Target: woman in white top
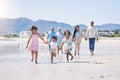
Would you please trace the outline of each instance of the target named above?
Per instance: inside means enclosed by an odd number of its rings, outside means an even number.
[[[98,32],[94,25],[94,21],[92,21],[90,27],[87,28],[86,35],[86,41],[88,37],[89,41],[89,48],[91,55],[95,55],[93,53],[94,51],[94,46],[95,48],[94,44],[95,46],[95,38],[98,42]]]
[[[74,54],[76,57],[76,51],[79,56],[80,54],[80,46],[82,39],[83,35],[82,31],[79,26],[80,25],[76,25],[74,30],[73,37],[72,36],[74,43],[75,41],[75,50]]]

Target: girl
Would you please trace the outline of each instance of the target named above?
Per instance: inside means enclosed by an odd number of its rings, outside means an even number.
[[[58,48],[57,39],[54,35],[52,38],[52,40],[49,45],[50,47],[51,45],[51,51],[50,49],[51,53],[51,63],[53,63],[53,57],[56,57],[56,53],[58,52]]]
[[[74,30],[73,37],[72,36],[74,43],[75,41],[75,50],[74,54],[76,57],[76,51],[79,56],[80,54],[80,45],[82,40],[83,34],[81,30],[80,29],[79,25],[76,25]]]
[[[73,60],[73,55],[71,54],[72,46],[72,40],[70,38],[70,31],[68,30],[67,29],[64,33],[64,39],[62,40],[62,44],[61,49],[63,49],[64,53],[66,54],[67,62],[69,62],[69,54],[71,56],[71,60]],[[62,48],[62,47],[63,47],[64,48]]]
[[[38,29],[37,29],[38,28],[33,25],[31,28],[32,34],[30,36],[28,40],[26,48],[28,48],[28,50],[30,50],[31,51],[31,56],[32,56],[31,62],[33,62],[34,59],[35,58],[35,62],[37,64],[38,62],[37,62],[37,59],[38,59],[38,49],[39,49],[39,38],[44,41],[44,43],[46,43],[45,40],[42,38],[42,36],[37,32]],[[29,43],[31,44],[29,45]],[[30,43],[31,42],[31,43]]]

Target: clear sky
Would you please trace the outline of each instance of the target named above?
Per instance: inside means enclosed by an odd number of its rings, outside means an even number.
[[[80,24],[84,24],[88,25],[92,19],[93,20],[94,20],[96,24],[114,23],[116,23],[120,24],[120,0],[0,0],[0,18],[13,18],[24,17],[29,18],[35,21],[39,19],[48,20],[50,20],[55,21],[68,23],[72,25]]]

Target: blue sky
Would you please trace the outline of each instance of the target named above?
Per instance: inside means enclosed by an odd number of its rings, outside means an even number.
[[[3,18],[11,18],[26,17],[31,19],[35,21],[39,19],[48,20],[50,20],[55,21],[68,23],[72,25],[80,24],[84,24],[89,25],[90,21],[94,20],[96,24],[114,23],[116,23],[120,24],[120,0],[0,0],[0,17]]]

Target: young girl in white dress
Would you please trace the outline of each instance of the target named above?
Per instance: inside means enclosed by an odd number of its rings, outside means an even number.
[[[70,55],[71,57],[70,61],[71,60],[73,60],[73,55],[71,54],[72,46],[72,39],[70,37],[70,31],[68,30],[67,29],[64,33],[64,39],[62,41],[61,49],[63,49],[63,52],[66,54],[67,62],[69,62],[69,57]]]

